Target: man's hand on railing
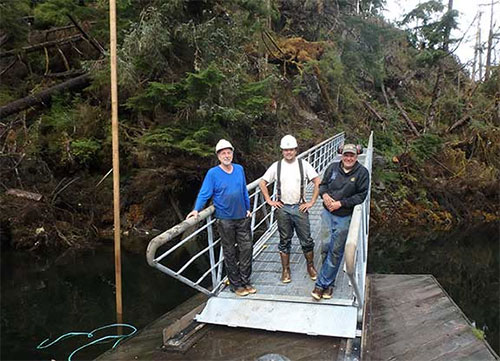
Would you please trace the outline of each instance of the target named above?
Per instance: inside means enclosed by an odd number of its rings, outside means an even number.
[[[281,201],[277,201],[269,200],[270,201],[265,201],[272,207],[281,208],[283,207],[283,203]]]
[[[186,221],[187,220],[193,217],[197,218],[199,214],[200,213],[196,210],[191,211],[186,217]]]
[[[304,213],[308,211],[314,204],[310,201],[311,202],[306,202],[299,205],[299,210]]]
[[[250,210],[248,210],[246,214],[246,217],[249,218],[253,215],[252,214]]]

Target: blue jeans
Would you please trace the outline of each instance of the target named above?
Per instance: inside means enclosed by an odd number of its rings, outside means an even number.
[[[291,245],[291,241],[295,230],[300,242],[303,252],[307,253],[314,250],[314,242],[311,236],[309,217],[309,212],[300,212],[298,203],[295,205],[284,205],[282,208],[276,209],[276,216],[280,238],[280,242],[278,247],[279,251],[286,254],[290,254]]]
[[[345,216],[336,216],[330,213],[328,210],[324,209],[322,213],[322,220],[329,226],[329,238],[328,251],[325,259],[323,263],[315,286],[324,289],[333,286],[339,269],[341,260],[343,256],[351,219],[351,215]]]

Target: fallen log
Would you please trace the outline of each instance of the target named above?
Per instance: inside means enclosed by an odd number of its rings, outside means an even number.
[[[18,189],[11,188],[6,191],[6,194],[22,198],[31,199],[29,200],[39,201],[42,199],[42,195],[38,193],[31,192]]]
[[[76,20],[69,14],[67,14],[70,20],[86,40],[103,56],[105,56],[105,51],[99,43],[92,37],[84,31],[84,30]]]
[[[39,104],[43,104],[49,101],[53,95],[59,92],[70,90],[80,89],[85,87],[90,84],[91,78],[90,74],[84,74],[78,77],[73,78],[35,94],[19,99],[0,107],[0,119],[19,112]]]
[[[452,125],[446,130],[446,133],[450,133],[457,128],[461,126],[471,119],[470,115],[467,114]]]
[[[384,121],[383,117],[379,114],[378,113],[367,101],[363,100],[362,101],[362,102],[365,106],[380,122],[384,122]]]
[[[44,74],[45,77],[52,78],[64,78],[73,77],[84,74],[85,71],[82,69],[74,69],[69,71],[54,73],[50,73]]]
[[[66,38],[54,40],[49,41],[29,46],[22,47],[17,49],[13,49],[5,52],[0,52],[0,58],[17,55],[19,53],[25,52],[25,53],[37,51],[45,48],[52,47],[57,45],[61,45],[72,42],[82,40],[84,39],[81,34],[77,34]]]
[[[394,102],[400,111],[408,126],[413,133],[418,137],[420,137],[420,133],[416,128],[414,124],[405,111],[402,106],[397,99],[395,95],[391,90],[390,94]]]

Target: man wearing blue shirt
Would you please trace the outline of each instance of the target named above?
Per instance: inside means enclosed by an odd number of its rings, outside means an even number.
[[[185,218],[198,217],[198,213],[202,210],[208,200],[212,198],[224,256],[224,262],[231,288],[239,297],[256,293],[256,289],[251,285],[250,280],[252,268],[252,241],[250,227],[250,202],[246,184],[245,174],[242,165],[232,163],[234,147],[227,140],[221,139],[216,146],[216,153],[220,164],[210,169],[206,175],[192,211]]]

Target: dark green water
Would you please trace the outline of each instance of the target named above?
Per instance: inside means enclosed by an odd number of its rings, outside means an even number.
[[[109,245],[90,251],[68,252],[58,256],[42,255],[38,257],[20,252],[1,252],[1,360],[66,360],[72,351],[91,341],[84,336],[64,340],[46,350],[36,350],[36,346],[48,337],[52,340],[68,332],[88,332],[102,326],[116,323],[114,283],[115,283],[113,246]],[[122,255],[123,322],[131,324],[140,329],[149,323],[195,294],[194,290],[169,277],[147,265],[144,251],[136,254],[124,251]],[[81,351],[74,356],[72,360],[93,359],[113,345],[109,343],[102,345],[95,345]],[[95,336],[100,337],[110,334],[115,334],[115,330],[111,329]]]
[[[65,333],[73,331],[89,331],[104,325],[115,323],[114,260],[112,245],[107,245],[91,251],[78,251],[57,255],[34,255],[21,252],[8,251],[1,254],[1,360],[65,360],[72,351],[89,341],[82,336],[62,341],[57,345],[42,351],[36,350],[36,346],[47,338],[53,339]],[[472,229],[441,233],[414,232],[400,228],[389,234],[371,233],[369,253],[369,272],[386,273],[433,274],[469,318],[480,329],[484,329],[488,341],[498,354],[499,348],[499,232],[498,223]],[[144,252],[132,253],[124,251],[122,259],[124,322],[141,328],[195,294],[195,291],[147,265]],[[109,348],[110,344],[92,346],[75,355],[74,360],[93,359]],[[180,254],[179,262],[188,255]]]
[[[486,340],[499,355],[500,323],[500,269],[499,262],[500,224],[491,223],[471,228],[454,230],[453,232],[425,232],[421,230],[398,229],[391,232],[370,234],[368,273],[417,274],[432,274],[476,327],[485,332]]]

